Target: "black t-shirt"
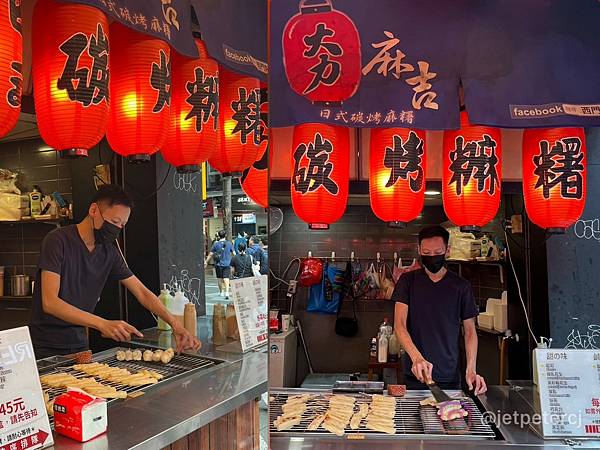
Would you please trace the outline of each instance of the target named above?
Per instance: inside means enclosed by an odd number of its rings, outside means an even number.
[[[81,238],[76,225],[71,225],[51,231],[43,241],[38,264],[37,278],[33,298],[31,322],[29,327],[34,346],[61,349],[87,348],[87,338],[85,328],[68,323],[44,312],[41,299],[41,270],[49,271],[60,275],[59,298],[72,305],[86,312],[93,313],[102,291],[108,279],[120,281],[133,276],[123,259],[115,244],[111,243],[98,245],[90,252]]]
[[[252,259],[251,255],[245,254],[237,254],[232,257],[231,262],[231,267],[234,267],[235,271],[234,278],[240,278],[251,277],[253,276],[252,263]]]
[[[459,382],[460,378],[459,367],[459,338],[462,321],[478,316],[478,311],[469,282],[449,270],[439,282],[433,282],[423,269],[403,274],[396,285],[391,299],[408,305],[407,329],[414,343],[425,359],[433,364],[433,380],[441,382]],[[410,375],[412,364],[409,357],[405,355],[405,372]]]

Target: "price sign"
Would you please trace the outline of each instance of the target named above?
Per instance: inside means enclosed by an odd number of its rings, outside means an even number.
[[[25,450],[42,448],[54,444],[48,418],[28,327],[22,327],[9,330],[0,331],[0,450]]]
[[[536,349],[539,399],[542,413],[542,432],[545,437],[600,437],[600,350],[550,349]]]
[[[259,277],[250,277],[231,280],[231,289],[235,307],[238,326],[240,333],[240,339],[243,352],[266,343],[268,339],[268,291],[267,287],[268,279],[267,275],[262,275]]]

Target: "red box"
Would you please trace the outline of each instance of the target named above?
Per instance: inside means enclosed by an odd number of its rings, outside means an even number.
[[[54,404],[54,415],[55,431],[60,434],[68,437],[80,442],[85,442],[107,431],[107,407],[106,400],[88,394],[78,389],[70,389],[68,392],[57,397]]]

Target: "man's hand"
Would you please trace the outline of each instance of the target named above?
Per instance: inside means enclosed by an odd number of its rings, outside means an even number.
[[[190,349],[196,351],[201,348],[201,342],[198,338],[193,336],[183,327],[180,325],[172,329],[175,339],[176,345],[176,349],[177,353],[181,353],[184,349]]]
[[[466,380],[469,390],[474,390],[474,394],[477,395],[487,392],[487,386],[483,377],[477,374],[472,370],[468,370],[466,373]]]
[[[116,320],[112,321],[104,320],[98,328],[98,329],[103,337],[112,339],[119,342],[127,342],[131,340],[131,336],[135,335],[139,337],[143,337],[143,334],[133,326],[124,321]]]
[[[433,364],[426,360],[422,356],[416,358],[413,361],[412,368],[412,372],[414,375],[420,382],[425,383],[432,380],[432,374]]]

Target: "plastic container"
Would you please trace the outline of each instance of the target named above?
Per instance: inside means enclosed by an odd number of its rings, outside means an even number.
[[[370,356],[372,357],[376,357],[377,355],[377,338],[375,337],[373,337],[371,341],[370,348]]]
[[[189,300],[185,296],[180,287],[178,289],[175,294],[175,295],[171,304],[171,308],[169,311],[182,326],[184,326],[184,319],[185,305],[189,303]]]
[[[42,195],[35,185],[33,192],[29,193],[30,199],[30,212],[31,216],[40,215],[42,211]]]
[[[167,288],[165,283],[163,289],[158,297],[161,302],[166,309],[172,314],[172,306],[173,298]],[[160,318],[158,318],[157,323],[158,329],[164,331],[171,331],[171,326]]]
[[[396,362],[398,361],[398,357],[400,350],[400,344],[394,332],[389,338],[388,345],[388,353],[389,357],[388,358],[390,362]]]

